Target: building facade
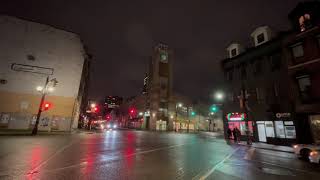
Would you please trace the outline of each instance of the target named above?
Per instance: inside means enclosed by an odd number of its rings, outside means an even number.
[[[50,109],[42,113],[39,125],[39,130],[53,130],[66,131],[77,128],[82,100],[86,97],[88,76],[89,72],[89,59],[84,49],[81,41],[78,35],[49,26],[8,16],[0,16],[0,46],[1,50],[0,55],[1,62],[0,71],[0,102],[0,124],[1,128],[10,129],[31,129],[34,125],[37,112],[40,104],[41,94],[37,91],[37,87],[44,86],[47,77],[58,79],[58,85],[46,97],[45,102],[50,102],[52,105]]]
[[[295,141],[295,126],[291,115],[292,107],[288,93],[288,81],[287,70],[284,59],[282,55],[282,40],[286,33],[273,33],[268,26],[262,26],[255,29],[251,34],[252,42],[252,46],[246,49],[238,43],[231,44],[227,49],[228,53],[228,57],[222,61],[222,68],[225,74],[226,82],[226,87],[227,97],[223,105],[224,115],[224,122],[225,130],[237,128],[241,131],[242,139],[247,139],[247,130],[249,130],[249,135],[256,141],[278,144],[289,144]],[[293,133],[285,128],[293,129]]]
[[[170,119],[169,111],[172,109],[171,97],[172,91],[172,74],[173,54],[172,50],[169,49],[167,45],[159,44],[153,48],[153,54],[150,60],[148,76],[146,79],[147,81],[146,103],[146,112],[150,112],[146,118],[146,128],[150,130],[173,130],[173,123]]]
[[[297,139],[298,143],[320,143],[320,2],[316,1],[304,2],[298,4],[289,15],[289,19],[292,25],[293,32],[287,36],[283,43],[283,53],[287,63],[291,91],[290,93],[290,97],[294,105],[294,114],[297,131]]]

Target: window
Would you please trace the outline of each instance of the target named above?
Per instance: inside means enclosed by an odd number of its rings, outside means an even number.
[[[281,54],[279,53],[271,56],[270,57],[270,63],[271,71],[274,71],[280,69],[282,64],[281,59]]]
[[[241,79],[246,79],[247,77],[246,65],[241,65],[240,69]]]
[[[257,38],[257,44],[259,44],[265,41],[264,33],[262,33],[258,35]]]
[[[233,57],[237,55],[237,49],[235,48],[231,50],[231,57]]]
[[[299,20],[300,30],[302,32],[311,27],[311,23],[310,19],[311,19],[309,14],[304,14],[306,15],[300,16]]]
[[[311,83],[310,76],[308,75],[305,75],[297,77],[296,78],[298,82],[299,89],[302,100],[308,100],[310,98],[311,88]]]
[[[253,65],[254,66],[253,69],[253,73],[256,75],[260,74],[262,71],[262,63],[260,59],[259,59],[255,61]]]
[[[294,58],[298,58],[304,56],[304,52],[303,47],[301,42],[299,43],[297,43],[291,46],[292,53],[294,57]]]
[[[228,71],[227,69],[226,76],[226,77],[228,81],[232,81],[233,79],[233,69],[229,69]]]

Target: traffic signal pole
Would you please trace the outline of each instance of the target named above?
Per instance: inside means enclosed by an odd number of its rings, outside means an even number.
[[[249,115],[248,117],[248,113],[247,102],[248,104],[247,94],[245,88],[243,87],[241,91],[243,111],[245,114],[245,120],[246,130],[247,144],[249,145],[253,144],[252,143],[250,139],[250,136],[249,131],[250,133],[248,119]]]
[[[42,91],[42,95],[39,107],[38,112],[36,119],[36,121],[32,131],[32,135],[36,135],[38,131],[38,127],[39,121],[42,111],[43,104],[45,99],[46,94],[47,86],[49,82],[49,76],[48,78],[47,76],[45,85]]]

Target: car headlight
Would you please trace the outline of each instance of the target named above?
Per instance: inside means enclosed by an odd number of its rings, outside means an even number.
[[[113,128],[117,128],[117,125],[113,125]]]
[[[108,123],[107,128],[110,128],[112,126],[109,124]]]
[[[298,148],[298,145],[294,145],[293,148]]]
[[[310,151],[310,156],[313,156],[318,154],[318,152],[316,151],[312,151],[311,153]]]
[[[104,129],[104,125],[100,125],[101,128]]]

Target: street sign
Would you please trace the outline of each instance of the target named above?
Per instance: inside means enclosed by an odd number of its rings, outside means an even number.
[[[15,71],[22,72],[27,72],[41,74],[49,75],[53,75],[54,68],[50,68],[35,66],[23,64],[18,64],[14,63],[11,65],[11,69]]]

